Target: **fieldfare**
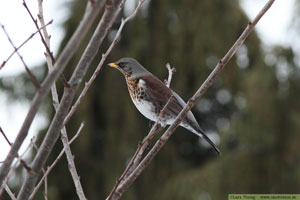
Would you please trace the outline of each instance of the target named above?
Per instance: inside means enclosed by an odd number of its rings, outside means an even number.
[[[158,123],[163,127],[167,125],[171,125],[174,121],[176,117],[180,112],[186,104],[182,98],[179,95],[169,88],[160,80],[150,72],[143,67],[139,62],[132,58],[123,58],[116,62],[108,64],[111,67],[118,69],[125,77],[131,98],[134,104],[141,114],[142,114],[151,121],[156,122],[161,111],[170,98],[172,98],[163,113]],[[187,129],[197,135],[205,139],[214,149],[219,155],[220,153],[219,149],[216,146],[207,136],[200,127],[191,111],[189,111],[184,119],[179,125]]]

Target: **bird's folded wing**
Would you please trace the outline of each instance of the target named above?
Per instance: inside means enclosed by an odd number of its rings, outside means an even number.
[[[169,102],[167,110],[175,116],[177,116],[186,104],[185,103],[180,97],[179,95],[178,95],[169,88],[161,81],[155,77],[153,76],[145,76],[142,78],[144,82],[145,80],[145,85],[147,88],[148,94],[152,101],[152,102],[157,104],[157,105],[160,109],[160,111],[172,96],[173,96],[170,103]]]

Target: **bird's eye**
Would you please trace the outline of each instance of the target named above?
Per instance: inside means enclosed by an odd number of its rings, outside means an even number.
[[[125,65],[125,63],[124,62],[120,62],[119,65],[122,69]]]

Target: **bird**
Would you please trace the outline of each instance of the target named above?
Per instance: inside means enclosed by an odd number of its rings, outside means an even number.
[[[125,77],[129,92],[131,98],[135,106],[140,113],[151,121],[155,122],[159,119],[158,123],[163,127],[167,125],[171,125],[175,120],[177,116],[186,105],[185,101],[175,92],[164,84],[163,82],[141,65],[138,61],[133,58],[129,58],[125,57],[115,62],[109,63],[108,66],[118,69]],[[186,115],[186,116],[180,124],[180,126],[186,129],[207,141],[218,154],[220,154],[220,150],[218,148],[203,131],[190,110]],[[170,101],[166,107],[160,118],[159,117],[161,111],[170,99]]]

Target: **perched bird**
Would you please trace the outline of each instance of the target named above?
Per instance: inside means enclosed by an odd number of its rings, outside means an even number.
[[[172,95],[172,98],[170,102],[167,106],[165,110],[158,123],[163,127],[164,127],[173,123],[176,117],[181,111],[186,104],[182,98],[179,95],[169,88],[160,80],[150,72],[143,67],[139,62],[132,58],[123,58],[116,62],[108,64],[111,67],[118,69],[125,77],[130,95],[132,100],[134,104],[141,114],[142,114],[151,121],[156,122],[160,113],[164,106]],[[220,153],[219,149],[216,146],[207,136],[200,127],[191,111],[189,111],[184,119],[179,125],[187,129],[197,135],[205,139],[214,149],[219,155]]]

